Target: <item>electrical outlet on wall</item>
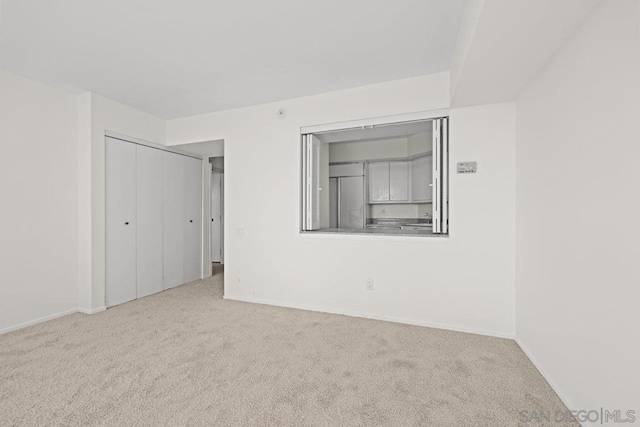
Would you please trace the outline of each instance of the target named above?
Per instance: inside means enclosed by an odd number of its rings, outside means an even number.
[[[374,280],[371,278],[367,278],[366,281],[366,290],[370,290],[368,291],[374,290]]]

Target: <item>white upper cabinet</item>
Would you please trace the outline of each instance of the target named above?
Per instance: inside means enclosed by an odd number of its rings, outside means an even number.
[[[389,200],[392,202],[409,202],[409,161],[400,161],[398,162],[389,162],[389,184],[390,188],[389,193],[390,195]]]
[[[388,202],[390,199],[390,184],[389,180],[390,176],[389,162],[377,162],[368,164],[369,180],[369,200],[371,203],[382,202]]]
[[[411,175],[412,175],[411,184],[412,196],[411,198],[413,202],[426,202],[432,200],[431,188],[432,174],[432,156],[424,156],[412,160]]]
[[[431,155],[409,160],[404,160],[384,162],[372,162],[368,164],[369,198],[369,203],[413,203],[428,202],[432,200],[431,191],[432,172]]]
[[[408,202],[410,193],[409,188],[410,162],[406,161],[394,161],[392,162],[375,162],[369,163],[368,171],[369,187],[369,203],[404,203]]]

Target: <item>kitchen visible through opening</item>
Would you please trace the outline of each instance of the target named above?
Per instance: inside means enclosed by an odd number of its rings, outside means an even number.
[[[332,233],[417,236],[447,235],[449,231],[448,208],[448,117],[369,126],[346,129],[302,134],[302,186],[301,233]]]

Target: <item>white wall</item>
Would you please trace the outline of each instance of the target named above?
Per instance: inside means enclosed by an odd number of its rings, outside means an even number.
[[[412,135],[407,138],[407,155],[412,156],[433,151],[432,150],[432,131]]]
[[[362,141],[343,143],[329,143],[329,162],[341,162],[365,160],[373,160],[393,158],[402,158],[428,152],[431,151],[431,132],[424,132],[405,138],[396,138],[380,140]]]
[[[78,289],[79,306],[82,311],[91,312],[102,309],[105,303],[105,131],[111,131],[157,143],[165,143],[165,121],[145,113],[94,94],[80,95],[80,119],[85,120],[78,127],[85,130],[79,134],[78,147],[80,172],[79,179],[79,202],[78,207],[80,231],[79,239],[80,251],[79,269],[80,273]],[[85,122],[90,119],[90,124]]]
[[[640,155],[640,9],[636,0],[605,0],[584,25],[517,101],[517,338],[571,409],[629,409],[640,410],[638,388],[640,349],[638,338],[640,288],[639,197],[640,172],[637,166]]]
[[[524,1],[502,0],[470,0],[465,2],[465,7],[460,24],[458,38],[451,65],[451,106],[456,108],[467,106],[513,101],[527,86],[575,32],[593,9],[602,0],[540,0]]]
[[[23,324],[75,310],[77,306],[78,220],[77,207],[77,178],[78,168],[76,152],[77,114],[76,96],[5,71],[0,70],[0,139],[3,151],[0,157],[0,192],[2,199],[0,230],[0,257],[2,261],[0,293],[0,331],[11,329]]]
[[[224,139],[226,168],[225,293],[227,297],[371,316],[509,336],[513,335],[514,157],[514,105],[504,104],[451,111],[451,160],[478,160],[482,171],[476,176],[451,176],[452,237],[419,239],[375,238],[336,236],[315,237],[299,235],[300,193],[300,127],[312,125],[446,108],[448,104],[448,73],[438,74],[247,108],[168,121],[167,142],[172,145],[202,140]],[[376,291],[365,292],[366,277],[374,277]],[[286,120],[277,119],[276,112],[281,107],[288,109]]]
[[[373,160],[391,158],[398,158],[407,157],[407,138],[396,138],[391,139],[368,141],[362,141],[346,143],[333,143],[327,144],[329,147],[329,162],[340,162],[366,160]]]

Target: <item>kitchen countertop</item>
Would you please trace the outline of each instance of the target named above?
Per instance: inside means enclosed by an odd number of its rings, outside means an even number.
[[[431,218],[369,218],[367,221],[367,226],[400,226],[405,225],[414,224],[431,225]]]
[[[350,229],[327,228],[311,231],[306,231],[302,234],[337,234],[360,235],[394,236],[420,237],[421,236],[442,237],[446,237],[446,235],[438,234],[434,234],[431,229],[419,230],[384,229],[377,228],[361,229]]]

